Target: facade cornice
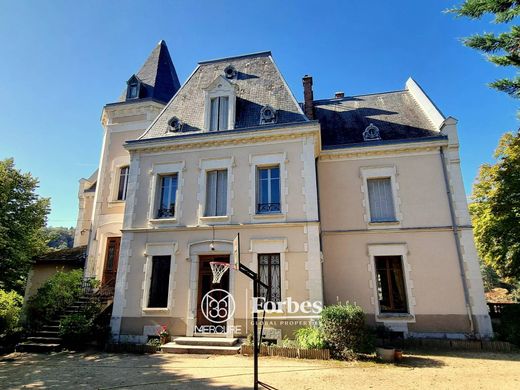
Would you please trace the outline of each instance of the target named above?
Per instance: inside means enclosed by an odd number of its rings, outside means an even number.
[[[150,112],[155,112],[156,115],[162,111],[165,105],[166,104],[153,100],[146,100],[144,101],[137,101],[129,103],[123,104],[124,103],[119,104],[107,105],[103,107],[101,119],[101,123],[105,126],[110,123],[110,119],[114,117],[120,117],[138,115],[142,114],[146,114]]]
[[[394,143],[386,145],[380,145],[357,147],[351,147],[343,149],[322,150],[319,157],[320,161],[342,160],[351,159],[382,157],[388,157],[398,155],[402,155],[420,153],[436,152],[440,147],[448,145],[448,140],[444,138],[423,142]]]
[[[319,124],[317,123],[302,122],[296,126],[281,128],[272,128],[267,130],[253,129],[248,131],[236,130],[236,135],[232,131],[228,131],[221,134],[217,133],[206,133],[191,137],[183,137],[177,136],[165,138],[134,141],[127,142],[124,146],[128,151],[153,152],[172,151],[209,148],[271,142],[289,140],[295,140],[309,137],[313,137],[316,145],[320,145]]]

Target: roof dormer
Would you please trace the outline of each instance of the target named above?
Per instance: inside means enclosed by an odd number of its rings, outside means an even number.
[[[235,125],[236,103],[236,95],[235,86],[227,79],[221,75],[216,78],[209,86],[204,89],[205,99],[205,131],[222,131],[234,129]]]
[[[140,98],[141,82],[139,79],[136,75],[132,75],[132,77],[127,81],[127,85],[126,100],[130,100]]]

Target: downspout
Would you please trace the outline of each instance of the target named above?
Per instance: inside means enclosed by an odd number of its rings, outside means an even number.
[[[454,209],[452,193],[450,189],[448,174],[445,160],[444,147],[440,146],[440,155],[444,179],[448,201],[454,238],[456,246],[459,268],[463,286],[465,302],[467,312],[470,324],[471,333],[474,334],[475,332],[472,309],[471,309],[469,293],[464,264],[459,234],[458,235],[459,228],[457,223]]]
[[[325,296],[324,263],[323,247],[322,236],[322,229],[321,220],[320,203],[319,188],[318,167],[319,159],[315,157],[315,174],[316,180],[317,202],[318,213],[319,229],[319,235],[320,257],[321,283],[322,300],[323,300],[322,304],[325,305]],[[321,136],[321,131],[320,134]]]

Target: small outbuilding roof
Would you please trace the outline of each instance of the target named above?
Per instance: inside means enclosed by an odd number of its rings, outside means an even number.
[[[87,246],[77,246],[79,247],[70,248],[49,252],[34,258],[35,264],[52,263],[58,262],[61,263],[67,263],[79,265],[83,265],[86,258],[86,254]]]

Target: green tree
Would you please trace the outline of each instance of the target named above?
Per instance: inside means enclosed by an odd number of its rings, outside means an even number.
[[[515,133],[507,133],[503,135],[495,152],[496,163],[492,164],[485,164],[481,166],[478,177],[473,186],[472,202],[470,205],[478,251],[484,262],[494,268],[499,275],[513,283],[520,281],[520,132]]]
[[[60,227],[46,227],[45,232],[47,236],[48,241],[47,245],[51,248],[58,250],[72,248],[74,239],[74,235],[75,229],[71,227],[72,228]]]
[[[486,54],[489,61],[499,66],[514,66],[517,70],[517,75],[512,78],[507,78],[499,79],[491,83],[490,86],[500,91],[505,92],[515,98],[520,98],[520,78],[518,74],[518,68],[520,65],[520,26],[516,25],[512,25],[511,30],[497,35],[492,33],[477,34],[464,39],[463,43],[467,46],[482,51]],[[520,1],[516,0],[466,0],[458,7],[448,10],[460,17],[467,17],[473,19],[479,19],[486,14],[494,14],[494,23],[511,23],[520,13]]]
[[[46,245],[45,235],[43,229],[49,209],[49,199],[38,196],[35,192],[38,186],[38,180],[29,173],[23,173],[15,168],[13,159],[0,160],[0,288],[7,290],[13,290],[22,293],[32,257],[45,251]]]

